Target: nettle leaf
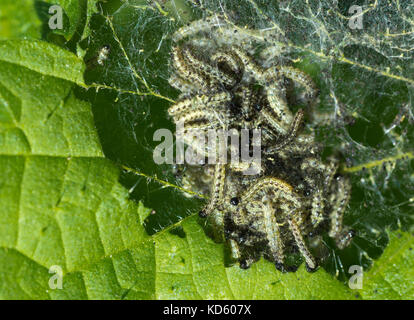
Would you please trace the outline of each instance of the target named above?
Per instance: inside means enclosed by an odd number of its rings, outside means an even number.
[[[326,1],[294,1],[280,6],[263,1],[208,1],[207,5],[192,1],[167,2],[163,5],[138,1],[108,2],[91,21],[86,61],[92,61],[103,45],[111,45],[111,54],[104,67],[87,65],[67,48],[40,41],[0,41],[0,265],[0,298],[16,299],[298,299],[413,298],[412,248],[413,158],[412,93],[411,38],[406,37],[403,21],[413,13],[409,2],[400,2],[398,7],[364,4],[364,30],[349,29],[349,4]],[[151,137],[157,128],[175,129],[165,111],[178,94],[168,84],[171,34],[185,23],[222,10],[234,25],[246,30],[264,30],[254,35],[286,45],[287,57],[313,77],[321,89],[321,101],[316,112],[325,112],[329,121],[311,126],[329,150],[338,150],[345,154],[344,170],[353,178],[353,194],[345,222],[359,232],[351,248],[339,252],[327,241],[331,256],[316,273],[307,273],[303,265],[294,273],[282,274],[270,263],[262,259],[248,270],[226,265],[226,248],[208,237],[196,213],[204,203],[189,190],[182,190],[169,165],[159,166],[153,162],[152,152],[157,143]],[[346,284],[349,265],[363,265],[365,272],[362,290],[350,290]],[[51,289],[50,283],[56,266],[63,271],[63,289]],[[86,21],[89,13],[67,10],[69,21]],[[81,37],[72,41],[79,49]],[[92,8],[96,1],[87,1],[87,8]],[[390,228],[404,230],[388,232]]]
[[[21,38],[28,38],[39,39],[41,36],[41,22],[34,8],[34,0],[22,0],[18,1],[12,0],[2,0],[0,11],[0,39]]]
[[[77,53],[79,56],[83,56],[85,52],[82,43],[90,34],[89,24],[91,18],[97,11],[98,0],[34,0],[34,6],[39,17],[43,23],[42,37],[65,48]],[[52,17],[58,11],[49,9],[53,6],[59,6],[62,10],[63,16],[62,29],[58,29],[51,30],[49,26],[49,22]]]
[[[60,266],[68,278],[69,283],[73,280],[76,287],[81,279],[76,272],[128,247],[135,247],[144,236],[138,213],[146,209],[128,200],[128,193],[118,182],[118,169],[104,158],[95,128],[89,103],[77,99],[74,84],[82,78],[83,62],[74,55],[53,45],[35,41],[5,41],[0,43],[0,99],[1,103],[0,142],[0,169],[1,173],[0,194],[2,213],[0,217],[0,241],[2,256],[1,270],[2,296],[6,298],[38,298],[53,297],[53,293],[48,293],[48,268],[53,265]],[[12,60],[8,54],[16,47],[20,48],[19,62]],[[84,291],[75,290],[75,297],[81,297]],[[47,64],[39,65],[39,57],[43,57]],[[19,268],[12,268],[20,265],[27,266],[27,272]],[[69,285],[69,292],[74,289]]]
[[[98,4],[99,0],[23,0],[19,1],[9,0],[3,0],[1,5],[0,14],[0,39],[16,39],[20,38],[29,39],[42,39],[56,44],[81,56],[85,54],[86,39],[90,34],[90,30],[89,26],[92,15],[98,12]],[[51,29],[48,22],[57,23],[56,17],[58,13],[56,5],[61,8],[62,17],[62,28]]]
[[[364,299],[405,299],[414,297],[414,289],[413,285],[414,273],[414,238],[413,234],[402,232],[394,232],[390,234],[390,241],[382,256],[376,261],[371,269],[365,273],[363,283],[363,289],[360,293]]]

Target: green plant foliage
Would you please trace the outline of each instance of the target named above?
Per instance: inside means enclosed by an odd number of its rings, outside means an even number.
[[[2,14],[13,10],[13,4],[7,1],[0,4],[1,25],[11,28],[27,17],[27,36],[44,40],[1,40],[0,48],[0,299],[385,299],[410,299],[414,298],[413,249],[413,110],[411,99],[413,89],[411,39],[405,36],[412,29],[402,21],[413,21],[414,10],[408,1],[391,6],[361,2],[364,11],[364,30],[351,30],[348,26],[348,2],[338,5],[333,1],[292,1],[288,6],[266,1],[207,1],[206,7],[195,1],[113,1],[107,2],[67,0],[58,2],[65,10],[68,25],[56,37],[63,36],[64,42],[41,33],[49,18],[36,12],[40,1],[25,1],[21,18]],[[329,257],[316,273],[307,273],[303,265],[296,273],[281,274],[270,263],[262,259],[246,271],[226,263],[226,247],[208,238],[196,213],[204,201],[188,190],[183,192],[169,165],[154,165],[152,157],[154,131],[159,128],[175,129],[165,111],[178,94],[168,84],[168,67],[172,33],[185,23],[213,13],[226,14],[226,19],[242,30],[253,30],[253,35],[273,44],[282,43],[295,65],[311,74],[321,89],[321,100],[317,112],[327,113],[328,122],[308,125],[326,145],[326,153],[341,152],[344,156],[344,171],[352,176],[353,192],[346,222],[359,232],[351,248],[339,252],[327,239]],[[364,269],[363,290],[352,290],[346,285],[349,265],[362,265]],[[84,62],[93,60],[100,48],[106,44],[111,45],[111,54],[105,65],[96,67]],[[61,266],[63,274],[63,290],[49,287],[51,266]],[[21,38],[26,32],[21,27],[12,31],[0,32],[2,38]]]
[[[390,234],[390,241],[382,256],[377,260],[373,266],[365,275],[364,279],[365,283],[361,294],[364,299],[403,299],[412,298],[414,295],[413,278],[414,280],[414,238],[412,234],[401,232],[394,232]]]
[[[41,37],[41,29],[40,31],[41,21],[33,7],[33,0],[23,0],[19,1],[11,0],[2,0],[0,11],[0,39],[23,38],[32,38],[37,39]]]

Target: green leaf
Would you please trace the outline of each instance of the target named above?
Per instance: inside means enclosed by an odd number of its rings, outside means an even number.
[[[79,56],[84,56],[84,50],[80,47],[80,42],[90,35],[89,23],[92,16],[94,14],[98,11],[97,4],[99,0],[45,0],[40,2],[36,0],[35,6],[43,23],[44,32],[43,37],[55,43],[60,44],[66,48],[77,52]],[[63,29],[50,30],[49,26],[49,19],[53,16],[48,12],[51,5],[57,5],[61,7],[63,11]],[[57,35],[61,35],[65,39],[53,38]]]
[[[77,53],[79,57],[85,54],[84,46],[80,43],[90,35],[90,21],[93,15],[98,12],[98,0],[22,0],[18,1],[8,0],[3,0],[0,9],[0,39],[16,39],[20,38],[29,39],[44,39]],[[49,25],[50,20],[56,13],[56,11],[49,12],[50,7],[56,5],[62,7],[62,29],[58,29],[52,30]]]
[[[80,84],[83,84],[83,73],[85,68],[83,61],[70,52],[66,51],[42,41],[6,40],[0,42],[0,60],[3,64],[3,77],[7,77],[6,71],[12,72],[15,70],[5,68],[12,68],[16,65],[23,67],[40,74],[70,81]],[[16,71],[20,71],[17,67]]]
[[[211,239],[207,238],[194,217],[190,217],[181,223],[185,237],[180,237],[169,232],[163,232],[152,237],[155,241],[155,297],[161,299],[297,299],[348,299],[353,298],[349,290],[322,270],[310,275],[303,266],[295,273],[285,274],[276,271],[272,263],[262,260],[247,270],[242,270],[237,265],[227,268],[223,264],[224,258],[223,245],[215,244]]]
[[[18,1],[12,0],[2,0],[0,8],[0,39],[23,38],[23,37],[28,38],[39,39],[41,36],[41,22],[35,10],[33,0],[22,0]]]
[[[0,44],[0,120],[0,200],[2,211],[0,218],[0,244],[2,248],[2,261],[1,265],[3,284],[2,297],[7,298],[43,298],[47,293],[48,282],[39,279],[47,279],[47,268],[53,265],[61,266],[65,273],[80,270],[112,254],[137,244],[144,235],[138,212],[145,209],[127,200],[128,193],[117,181],[119,172],[117,168],[104,158],[94,126],[89,104],[76,98],[73,82],[80,80],[79,67],[84,65],[73,54],[47,43],[35,41],[9,41]],[[9,270],[20,263],[28,266],[35,265],[32,272],[22,273],[23,269]],[[10,48],[18,50],[20,59],[14,61],[10,55]],[[45,65],[39,63],[40,57],[53,58]],[[13,282],[22,282],[15,291],[11,290],[17,286]],[[9,265],[8,259],[16,264]],[[36,291],[31,287],[36,284]],[[75,275],[68,278],[77,279]]]
[[[70,0],[43,0],[44,10],[48,8],[53,5],[57,5],[61,7],[66,18],[63,22],[63,29],[61,30],[58,29],[51,31],[56,33],[61,34],[65,37],[67,41],[71,39],[75,34],[77,32],[82,34],[83,30],[88,23],[87,18],[90,18],[84,13],[88,12],[88,1],[86,0],[80,0],[76,1]],[[96,1],[89,1],[91,5],[96,3]],[[52,16],[51,13],[48,18]],[[45,22],[47,22],[45,18]]]
[[[363,283],[363,289],[360,293],[364,299],[414,299],[414,287],[413,283],[414,275],[414,235],[406,232],[393,232],[389,234],[390,241],[382,256],[375,262],[372,268],[364,274]]]

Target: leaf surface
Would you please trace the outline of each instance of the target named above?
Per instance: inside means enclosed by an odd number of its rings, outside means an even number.
[[[406,232],[393,232],[389,234],[390,241],[382,256],[375,262],[372,268],[364,274],[363,284],[363,288],[360,293],[364,299],[414,299],[414,288],[413,284],[414,276],[414,235]]]

